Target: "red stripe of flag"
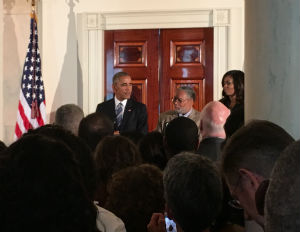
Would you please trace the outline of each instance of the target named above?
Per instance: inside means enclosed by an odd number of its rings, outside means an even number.
[[[31,124],[25,114],[24,111],[23,107],[20,101],[19,102],[18,109],[22,119],[23,120],[23,124],[26,130],[31,129],[33,128]]]
[[[22,136],[22,132],[19,127],[18,123],[17,121],[15,128],[15,136],[16,134],[17,138],[20,138]]]

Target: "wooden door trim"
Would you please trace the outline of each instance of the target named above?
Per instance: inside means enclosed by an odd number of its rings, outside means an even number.
[[[78,52],[80,73],[82,73],[82,94],[82,106],[85,113],[89,113],[94,112],[98,103],[104,101],[104,59],[103,30],[131,29],[168,28],[189,28],[214,27],[214,40],[213,55],[214,59],[213,72],[213,97],[215,101],[221,97],[221,82],[222,76],[228,69],[229,58],[228,55],[229,45],[228,41],[230,30],[227,29],[231,27],[230,20],[232,12],[231,9],[197,9],[197,10],[163,11],[146,11],[124,12],[83,13],[78,15]]]

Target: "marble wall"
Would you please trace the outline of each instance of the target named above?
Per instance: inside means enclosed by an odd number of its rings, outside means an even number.
[[[300,15],[300,2],[296,0],[283,1],[277,0],[250,0],[252,1],[245,1],[245,56],[246,90],[245,97],[246,101],[245,110],[247,120],[255,118],[269,120],[278,124],[287,130],[296,139],[300,139],[300,93],[299,89],[300,85],[300,67],[299,63],[300,49],[300,23],[299,19]]]

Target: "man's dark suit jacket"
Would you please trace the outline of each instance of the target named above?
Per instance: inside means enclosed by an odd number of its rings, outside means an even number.
[[[220,159],[221,153],[221,146],[224,141],[224,139],[216,137],[211,137],[207,138],[204,138],[200,143],[198,149],[196,153],[205,156],[213,161],[216,161]]]
[[[119,129],[120,133],[124,132],[135,131],[142,132],[140,133],[147,134],[148,132],[147,113],[146,106],[143,104],[135,101],[131,99],[128,99],[125,108],[122,121],[120,128],[114,128],[117,130]],[[96,112],[100,112],[106,114],[114,123],[115,125],[116,121],[115,104],[114,98],[112,99],[102,103],[98,104],[96,111]]]

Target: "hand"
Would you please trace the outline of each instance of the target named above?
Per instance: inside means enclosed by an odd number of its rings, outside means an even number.
[[[118,131],[114,131],[114,135],[120,135],[120,132]]]
[[[148,231],[151,232],[166,232],[166,228],[164,215],[161,213],[153,213],[150,221],[148,225],[147,226]]]

